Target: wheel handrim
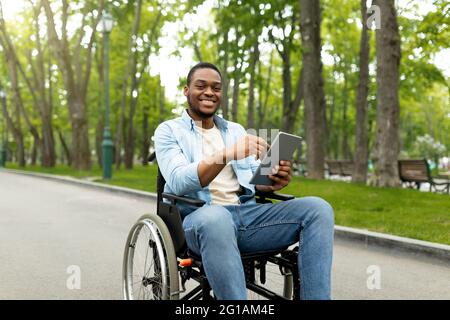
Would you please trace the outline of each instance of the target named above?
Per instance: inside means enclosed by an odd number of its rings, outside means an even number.
[[[156,299],[154,300],[164,299],[168,297],[167,267],[162,242],[159,233],[159,229],[150,221],[144,220],[138,222],[135,226],[129,245],[127,254],[126,269],[125,290],[126,298],[131,300],[138,299]],[[143,272],[136,262],[139,262],[144,265]],[[145,252],[144,258],[140,251],[142,246]],[[147,230],[147,235],[141,236],[143,230]]]

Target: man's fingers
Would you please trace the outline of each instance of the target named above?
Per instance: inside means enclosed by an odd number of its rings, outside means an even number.
[[[273,168],[272,172],[275,174],[282,172],[288,174],[292,171],[291,167],[287,166],[281,166],[277,165]]]
[[[267,151],[266,148],[260,145],[258,146],[259,158],[265,157],[263,156],[265,155]]]
[[[278,171],[275,173],[273,174],[276,174],[278,176],[285,177],[289,176],[289,172],[278,170],[280,171]]]
[[[287,166],[292,167],[292,163],[290,161],[284,160],[280,160],[280,165],[285,166]]]
[[[291,172],[292,168],[289,166],[279,166],[279,170],[277,171]]]
[[[267,142],[263,139],[259,137],[258,136],[258,141],[257,139],[258,144],[264,148],[265,149],[269,148],[268,147],[268,146]]]
[[[274,181],[284,183],[282,182],[286,182],[288,183],[291,181],[292,177],[289,173],[283,172],[279,172],[275,175],[269,175],[269,178]]]
[[[269,178],[274,181],[277,182],[283,181],[282,180],[282,179],[278,177],[273,175],[269,175]]]
[[[256,144],[252,146],[252,150],[251,154],[254,154],[256,157],[256,159],[259,159],[265,155],[266,151],[266,149],[262,146],[258,144]]]
[[[248,155],[255,155],[256,159],[260,159],[261,158],[265,155],[267,151],[270,146],[264,139],[254,135],[248,134],[246,137],[245,142],[245,146],[248,153]]]

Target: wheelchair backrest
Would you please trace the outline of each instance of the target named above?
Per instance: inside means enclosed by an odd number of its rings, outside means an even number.
[[[182,223],[181,216],[177,207],[171,204],[163,202],[162,194],[164,191],[164,187],[166,182],[158,166],[157,183],[157,215],[161,217],[165,223],[171,235],[176,253],[180,254],[185,251],[186,245],[184,231],[182,227]]]
[[[164,191],[164,187],[166,182],[158,166],[157,183],[157,208],[159,209],[159,204],[162,200],[162,194]],[[159,210],[157,211],[159,212]]]
[[[165,184],[166,182],[158,166],[157,181],[157,212],[159,212],[159,204],[162,200],[162,194],[164,191]],[[154,152],[150,154],[147,160],[149,161],[147,162],[155,162],[157,165],[156,152]]]

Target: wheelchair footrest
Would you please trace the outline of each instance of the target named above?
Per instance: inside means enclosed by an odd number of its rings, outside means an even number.
[[[180,267],[188,267],[192,266],[193,262],[193,259],[192,258],[188,258],[186,259],[180,259],[179,264]]]

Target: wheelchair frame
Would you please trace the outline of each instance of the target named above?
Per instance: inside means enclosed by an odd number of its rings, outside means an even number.
[[[170,293],[178,298],[180,293],[186,292],[185,283],[192,278],[198,283],[194,289],[183,296],[181,300],[215,299],[211,294],[211,288],[204,271],[201,258],[187,248],[180,214],[176,204],[182,202],[198,207],[204,206],[205,202],[201,200],[184,196],[180,196],[163,192],[166,183],[158,167],[157,188],[157,214],[163,221],[170,235],[176,255],[178,275],[181,279],[182,290]],[[297,262],[298,246],[293,249],[287,249],[265,252],[246,254],[241,255],[244,268],[247,289],[267,299],[299,299],[300,285]],[[262,286],[266,281],[266,266],[268,262],[272,263],[278,266],[280,272],[284,279],[284,286],[282,296]],[[265,193],[257,191],[255,196],[258,203],[270,203],[274,200],[287,201],[295,198],[293,196],[275,193]],[[124,295],[125,299],[129,298],[126,281],[129,259],[128,254],[129,248],[135,244],[130,244],[133,228],[128,238],[125,250],[123,270],[124,284]],[[141,281],[144,286],[150,282],[145,278]],[[259,270],[259,279],[256,278],[256,270]],[[152,219],[150,214],[143,219]],[[169,200],[169,203],[163,201],[163,199]],[[143,223],[141,218],[137,223]],[[164,274],[160,277],[164,279]]]

